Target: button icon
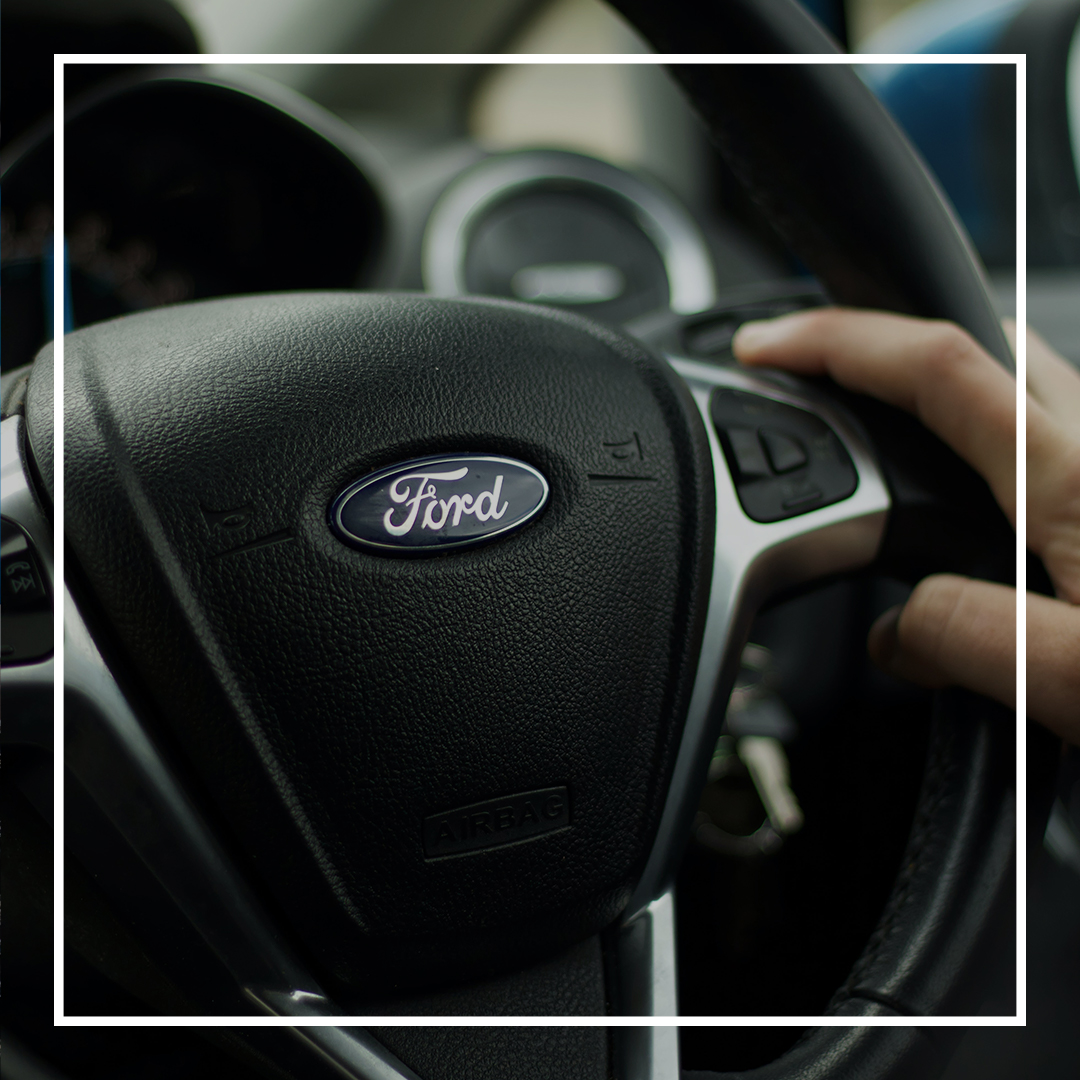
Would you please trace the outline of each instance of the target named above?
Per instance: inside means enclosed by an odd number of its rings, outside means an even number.
[[[801,467],[807,463],[807,453],[799,441],[793,437],[767,428],[762,428],[759,434],[775,473],[786,473]]]

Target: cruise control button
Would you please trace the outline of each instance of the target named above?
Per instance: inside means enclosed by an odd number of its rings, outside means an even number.
[[[775,473],[786,473],[801,467],[807,463],[807,452],[797,439],[773,430],[762,428],[759,434]]]
[[[0,562],[0,601],[6,611],[33,609],[47,598],[47,593],[41,581],[40,573],[33,555],[24,544],[23,549],[4,556]]]
[[[718,388],[711,398],[710,413],[730,469],[740,504],[749,518],[766,524],[816,510],[851,496],[859,481],[854,465],[839,437],[822,418],[806,409],[760,395],[727,388]]]
[[[727,430],[728,437],[740,476],[744,479],[771,476],[771,471],[756,432],[751,429],[734,427]]]
[[[21,528],[13,522],[3,518],[0,540],[0,652],[3,664],[24,663],[47,656],[52,650],[52,615],[49,591],[29,539]]]

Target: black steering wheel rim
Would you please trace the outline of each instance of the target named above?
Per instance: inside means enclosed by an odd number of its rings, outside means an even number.
[[[964,327],[1011,371],[1013,361],[969,241],[896,127],[868,93],[860,93],[850,67],[804,66],[770,71],[766,80],[753,68],[676,65],[671,69],[706,122],[719,151],[775,226],[840,302],[954,321]],[[917,1015],[962,1013],[978,1006],[978,971],[986,962],[984,939],[1012,919],[1014,809],[1011,800],[1014,724],[1010,711],[955,689],[938,695],[928,769],[903,870],[872,940],[828,1008],[833,1015]],[[676,7],[635,0],[612,1],[659,53],[699,51],[702,40],[733,53],[836,52],[836,46],[798,5],[787,0],[743,0]],[[928,1076],[930,1047],[919,1037],[877,1030],[856,1038],[839,1028],[814,1030],[781,1060],[744,1076]],[[1045,796],[1057,743],[1033,728],[1028,734],[1030,773],[1037,779],[1028,837],[1040,837],[1048,805]],[[954,869],[973,886],[967,897],[939,895],[934,905],[918,895],[919,864],[926,859],[940,866],[955,859]],[[767,100],[790,138],[776,144],[794,152],[782,160],[754,128],[755,110]],[[970,828],[971,834],[947,856],[943,841]],[[811,109],[819,123],[838,125],[831,135],[805,121]],[[821,165],[831,154],[846,166],[846,173]],[[866,181],[879,205],[868,202],[858,187]],[[913,951],[897,943],[905,937],[922,943]],[[833,107],[827,119],[819,103],[828,100]],[[787,115],[775,105],[782,97],[788,103]],[[819,138],[825,151],[814,154]]]
[[[983,880],[983,910],[968,921],[942,918],[960,899],[936,897],[936,904],[912,902],[911,876],[895,893],[878,934],[830,1009],[840,1015],[904,1015],[964,1011],[968,990],[945,969],[963,968],[976,953],[1009,888],[1009,817],[1001,798],[1007,787],[1008,740],[999,733],[1010,725],[993,707],[961,693],[944,696],[939,707],[946,714],[935,737],[938,754],[953,755],[953,762],[978,762],[973,775],[956,768],[930,778],[919,807],[927,826],[913,839],[926,859],[959,858],[966,869],[980,868],[969,880]],[[894,162],[908,161],[907,171],[895,176],[888,202],[903,205],[927,227],[914,239],[902,230],[885,228],[899,250],[896,265],[885,255],[882,262],[905,267],[896,279],[874,275],[857,249],[845,263],[843,246],[820,248],[820,275],[837,299],[955,320],[966,327],[1006,364],[1010,356],[964,239],[928,181],[912,166],[902,139],[868,96],[861,98],[848,68],[793,68],[790,86],[811,87],[804,100],[831,103],[855,99],[858,107],[836,123],[841,130],[861,129],[873,145],[868,151],[878,177],[888,175]],[[825,51],[833,47],[795,5],[782,0],[758,4],[730,3],[716,15],[718,40],[730,42],[736,52]],[[787,220],[777,208],[789,196],[782,178],[768,172],[772,161],[756,159],[757,145],[738,144],[738,131],[718,137],[742,175],[760,194],[776,196],[770,206],[782,231]],[[719,92],[734,100],[740,73],[718,79],[713,69],[676,70],[701,110],[717,130],[723,117],[709,116]],[[665,12],[650,5],[618,4],[659,47],[679,52],[676,28],[664,26]],[[947,926],[962,939],[947,958],[930,943],[918,958],[891,944],[931,924],[939,929],[932,941],[940,945]],[[916,270],[917,249],[932,234],[938,241],[930,274]],[[815,261],[814,238],[795,231],[789,239],[813,267]],[[865,230],[877,253],[890,249],[869,209]],[[950,836],[949,821],[969,825],[961,850]],[[819,240],[832,235],[827,212],[823,209],[814,235]],[[968,860],[967,844],[982,849],[977,865]],[[889,1076],[902,1074],[885,1071],[864,1075]],[[755,83],[742,83],[745,97]],[[987,873],[996,884],[986,889]]]

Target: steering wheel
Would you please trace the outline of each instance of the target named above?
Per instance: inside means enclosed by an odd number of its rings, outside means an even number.
[[[776,591],[875,564],[909,580],[942,568],[1011,581],[1014,536],[983,481],[911,418],[833,387],[653,354],[643,343],[572,315],[502,300],[314,292],[217,300],[162,309],[86,328],[66,337],[64,478],[68,571],[64,589],[69,837],[74,845],[100,819],[123,841],[99,853],[177,911],[177,952],[195,940],[205,958],[185,964],[205,998],[155,984],[134,959],[126,974],[158,1008],[232,1012],[245,1006],[296,1017],[376,1011],[369,988],[381,984],[383,1000],[493,971],[525,970],[558,953],[585,1009],[604,1010],[598,934],[616,937],[615,1008],[648,1016],[673,1013],[670,888],[754,611]],[[1008,366],[1011,357],[966,240],[904,139],[849,67],[842,65],[688,65],[673,69],[748,191],[837,301],[956,320]],[[989,942],[1011,916],[1014,885],[1014,720],[994,703],[955,689],[938,695],[925,779],[904,864],[880,924],[828,1011],[850,1017],[951,1014],[974,1010]],[[616,4],[660,52],[685,52],[707,39],[733,52],[830,52],[836,48],[792,0],[735,0],[685,9],[621,0]],[[33,367],[22,414],[3,422],[22,467],[19,503],[4,495],[4,515],[22,525],[47,575],[52,560],[46,518],[55,488],[51,349]],[[925,1039],[907,1031],[821,1029],[760,1075],[899,1077],[927,1067]],[[303,1036],[356,1077],[404,1067],[360,1032],[317,1026]],[[22,683],[47,674],[28,665]]]

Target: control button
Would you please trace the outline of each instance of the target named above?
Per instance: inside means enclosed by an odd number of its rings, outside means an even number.
[[[0,601],[6,611],[33,609],[47,598],[47,592],[42,583],[40,573],[34,557],[25,541],[18,537],[22,542],[19,546],[19,550],[7,552],[8,545],[4,545],[5,553],[0,560]]]
[[[0,542],[0,652],[3,664],[26,662],[46,657],[52,650],[53,628],[50,594],[38,560],[27,535],[19,526],[3,518]]]
[[[798,440],[780,432],[762,428],[759,434],[773,469],[777,473],[786,473],[801,467],[807,463],[806,451]]]
[[[757,477],[766,477],[772,474],[756,432],[752,429],[733,427],[727,429],[726,433],[730,442],[738,471],[743,479],[751,479]]]
[[[818,509],[849,497],[859,484],[856,470],[840,439],[822,419],[807,410],[755,394],[718,387],[710,400],[710,413],[728,463],[742,508],[752,520],[763,522],[778,521]]]

